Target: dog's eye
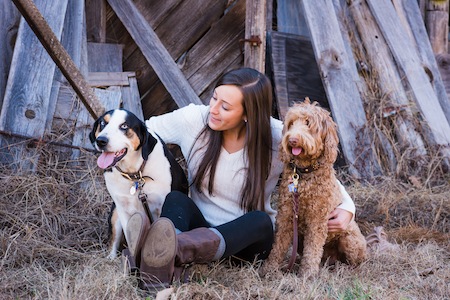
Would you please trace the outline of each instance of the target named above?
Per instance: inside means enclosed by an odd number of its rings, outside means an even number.
[[[309,126],[310,123],[308,119],[306,119],[305,122],[306,126],[310,127]]]
[[[127,130],[129,128],[128,125],[129,124],[124,123],[120,125],[120,129],[123,130]]]
[[[99,124],[101,129],[102,129],[106,126],[106,122],[103,120],[101,120]]]

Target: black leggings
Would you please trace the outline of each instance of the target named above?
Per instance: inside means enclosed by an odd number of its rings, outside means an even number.
[[[232,221],[215,227],[222,235],[225,241],[226,247],[225,252],[222,258],[233,256],[246,261],[252,261],[255,259],[263,259],[267,258],[271,250],[274,237],[273,226],[272,222],[267,213],[260,211],[251,211]],[[205,219],[203,215],[194,202],[186,195],[178,191],[174,191],[168,194],[163,205],[161,216],[169,218],[180,231],[188,231],[200,227],[212,227]]]

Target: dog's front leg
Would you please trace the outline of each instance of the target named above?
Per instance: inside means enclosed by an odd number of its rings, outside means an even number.
[[[115,222],[112,225],[112,230],[110,242],[110,252],[108,256],[109,259],[113,259],[117,257],[117,253],[118,253],[123,234],[123,228],[119,219],[117,218]]]
[[[292,242],[293,238],[293,230],[292,226],[290,226],[293,214],[292,212],[285,208],[281,208],[276,220],[276,228],[275,237],[272,250],[269,256],[265,262],[260,270],[260,275],[265,275],[269,272],[277,271],[281,269],[280,268],[281,263],[286,256],[288,249]]]
[[[317,274],[319,270],[321,260],[323,253],[323,248],[325,244],[328,232],[327,223],[321,223],[319,224],[308,224],[306,230],[304,238],[304,244],[303,253],[301,261],[301,269],[300,269],[304,276],[308,277]]]

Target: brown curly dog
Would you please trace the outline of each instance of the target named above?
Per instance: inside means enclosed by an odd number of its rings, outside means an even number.
[[[295,230],[298,234],[298,252],[301,256],[300,272],[306,276],[315,275],[319,270],[320,264],[326,260],[339,260],[354,265],[360,264],[366,258],[366,242],[356,222],[352,220],[345,232],[333,233],[328,233],[327,224],[329,214],[341,203],[342,196],[333,165],[337,157],[339,140],[337,135],[336,126],[328,111],[318,106],[317,102],[311,103],[307,97],[306,102],[295,104],[290,108],[285,117],[282,142],[280,146],[280,154],[284,167],[280,189],[274,246],[267,260],[263,265],[261,274],[265,274],[272,270],[278,270],[293,240]],[[297,215],[297,229],[294,229],[294,219]]]

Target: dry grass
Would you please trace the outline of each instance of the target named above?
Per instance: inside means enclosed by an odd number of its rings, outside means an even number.
[[[0,165],[0,299],[135,299],[152,298],[138,289],[135,279],[122,275],[119,259],[112,261],[106,260],[107,251],[105,242],[108,236],[107,217],[111,200],[104,186],[103,177],[96,167],[94,158],[90,153],[85,154],[82,162],[64,161],[40,149],[40,163],[35,173],[17,170],[17,166]],[[215,263],[209,266],[194,266],[191,284],[175,284],[172,299],[450,299],[450,262],[449,227],[450,205],[448,194],[450,187],[449,178],[440,176],[439,180],[422,182],[419,178],[408,183],[389,178],[380,179],[376,184],[363,184],[351,181],[343,174],[339,174],[359,208],[357,218],[365,234],[375,226],[383,225],[391,240],[399,244],[399,249],[395,251],[374,252],[366,262],[354,269],[341,264],[331,270],[324,268],[315,280],[305,280],[294,273],[288,274],[273,273],[267,278],[258,277],[258,264],[250,264],[243,267],[233,267],[227,262]]]

